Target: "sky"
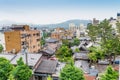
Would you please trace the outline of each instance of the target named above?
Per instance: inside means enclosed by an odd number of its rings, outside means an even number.
[[[57,23],[72,19],[88,19],[92,20],[94,18],[102,20],[106,18],[108,18],[112,17],[116,18],[117,11],[118,12],[120,12],[120,0],[0,0],[0,21],[6,20],[9,21],[22,22],[26,23],[41,24],[46,24]]]

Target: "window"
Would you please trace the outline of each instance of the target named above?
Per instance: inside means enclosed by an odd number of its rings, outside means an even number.
[[[22,40],[21,45],[25,45],[25,41],[23,41]]]
[[[40,41],[40,39],[37,39],[37,41]]]
[[[35,36],[35,34],[32,35]]]
[[[32,47],[35,48],[35,45]]]
[[[9,39],[9,36],[6,37]]]
[[[40,36],[40,33],[35,34],[38,36]]]

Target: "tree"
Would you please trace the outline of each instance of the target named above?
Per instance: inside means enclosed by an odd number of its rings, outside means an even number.
[[[109,23],[110,22],[106,19],[102,21],[98,26],[98,32],[101,37],[101,42],[102,42],[101,46],[104,50],[105,55],[109,57],[108,58],[111,65],[112,62],[112,56],[114,56],[114,59],[119,50],[119,40],[115,33],[115,31]],[[115,46],[117,47],[114,47]]]
[[[24,64],[24,61],[23,63],[22,58],[20,58],[17,62],[17,66],[15,68],[12,72],[13,76],[14,76],[15,80],[30,80],[28,79],[32,76],[32,72],[26,64]]]
[[[70,60],[72,56],[72,50],[67,46],[63,45],[57,50],[56,55],[60,61],[66,62]]]
[[[63,39],[62,42],[62,44],[69,47],[69,48],[73,46],[74,46],[74,42],[70,42],[69,40],[65,39]]]
[[[74,45],[78,46],[80,44],[80,40],[78,38],[74,38],[73,45]]]
[[[0,46],[0,54],[3,50],[3,47],[1,43]]]
[[[120,37],[120,23],[118,22],[116,23],[117,29],[117,31]]]
[[[11,73],[8,80],[15,80],[13,75]]]
[[[97,36],[101,37],[101,44],[100,44],[102,49],[101,50],[103,54],[104,52],[103,56],[107,56],[106,57],[109,61],[110,65],[112,62],[112,58],[114,63],[114,61],[117,54],[118,55],[120,52],[120,48],[119,50],[120,46],[120,39],[115,33],[115,29],[113,29],[111,25],[110,25],[108,20],[106,19],[104,20],[99,24],[97,25],[99,26],[93,26],[92,24],[88,25],[88,30],[89,30],[88,34],[94,42],[94,40],[95,40]],[[96,52],[95,48],[90,55],[89,53],[89,57],[92,61],[96,61],[96,59],[100,58],[101,57],[97,50],[97,52]],[[120,23],[115,24],[117,25],[117,31],[119,34],[120,30]]]
[[[47,80],[53,80],[50,75],[48,75]]]
[[[80,53],[78,52],[80,52],[79,48],[77,48],[73,51],[76,52]]]
[[[88,31],[88,35],[91,39],[94,43],[95,41],[98,36],[98,26],[94,26],[91,24],[90,23],[87,27]]]
[[[100,80],[118,80],[119,75],[118,72],[113,69],[112,66],[108,66],[105,72],[100,76]]]
[[[10,75],[10,74],[13,69],[14,68],[12,64],[10,64],[10,61],[4,58],[0,58],[0,80],[7,80]]]
[[[106,41],[112,38],[113,38],[114,34],[113,36],[114,33],[113,32],[114,30],[111,25],[110,25],[108,20],[106,19],[102,21],[98,26],[98,33],[101,37],[101,38],[103,45],[107,42]]]
[[[60,75],[60,80],[85,80],[84,76],[83,75],[83,71],[80,69],[76,67],[72,64],[68,64],[61,70]]]
[[[45,45],[45,39],[42,37],[40,41],[41,46]]]
[[[70,47],[70,43],[67,39],[63,39],[62,42],[63,45]]]
[[[98,60],[95,52],[92,52],[88,54],[88,56],[91,61],[96,62]]]
[[[112,63],[112,55],[113,57],[113,62],[114,62],[116,55],[120,54],[120,42],[118,38],[119,37],[114,37],[111,39],[107,40],[105,44],[103,45],[105,53],[107,53],[104,55],[108,56],[110,64]]]
[[[88,56],[90,60],[90,67],[93,61],[94,64],[95,63],[100,59],[104,59],[105,57],[104,50],[99,47],[91,47],[89,48],[90,52],[88,55]]]

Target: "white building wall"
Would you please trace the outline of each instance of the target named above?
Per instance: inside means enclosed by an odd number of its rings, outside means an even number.
[[[5,51],[6,49],[5,44],[5,40],[4,33],[0,32],[0,44],[2,44],[4,49]]]

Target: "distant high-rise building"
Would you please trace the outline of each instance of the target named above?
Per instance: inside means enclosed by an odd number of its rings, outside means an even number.
[[[93,25],[95,26],[99,24],[99,20],[96,20],[96,18],[93,18]]]
[[[117,21],[119,21],[120,23],[120,13],[117,13]]]
[[[76,30],[76,25],[74,23],[70,23],[69,26],[69,30],[74,31]]]
[[[6,51],[11,52],[9,51],[15,50],[15,52],[17,52],[21,51],[21,49],[27,48],[28,52],[38,52],[40,49],[40,31],[36,30],[32,30],[28,28],[30,27],[27,25],[14,25],[11,29],[13,30],[4,32],[5,38],[6,47]]]

